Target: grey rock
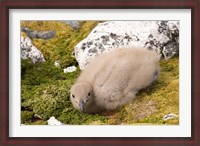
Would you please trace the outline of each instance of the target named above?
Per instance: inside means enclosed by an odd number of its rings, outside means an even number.
[[[76,29],[80,28],[80,24],[79,21],[73,20],[59,20],[60,22],[64,22],[64,23],[69,25],[73,28]]]
[[[166,59],[170,58],[179,52],[179,21],[106,21],[96,26],[88,36],[88,37],[83,40],[75,46],[75,57],[79,64],[81,70],[83,70],[90,60],[94,58],[101,53],[109,51],[117,48],[128,47],[133,47],[131,46],[142,48],[146,48],[156,52],[160,54]]]
[[[37,39],[38,38],[45,39],[46,40],[47,39],[54,38],[56,33],[54,32],[56,31],[49,30],[51,31],[39,32],[36,34]]]
[[[22,28],[21,31],[25,32],[28,36],[28,37],[32,39],[35,38],[43,39],[48,40],[46,39],[54,38],[56,34],[55,31],[49,30],[51,31],[43,31],[45,32],[39,31],[31,31],[29,28],[25,27],[26,28]]]
[[[163,54],[165,59],[168,59],[172,57],[173,56],[178,53],[179,49],[179,43],[175,42],[176,41],[172,41],[170,42],[169,42],[165,45],[163,47],[162,54]]]

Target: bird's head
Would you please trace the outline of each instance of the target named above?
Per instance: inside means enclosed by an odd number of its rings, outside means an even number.
[[[84,112],[87,107],[89,107],[92,102],[94,98],[93,99],[92,85],[90,83],[86,82],[77,82],[79,83],[75,83],[71,88],[70,93],[70,99],[74,107],[75,108],[79,110]]]

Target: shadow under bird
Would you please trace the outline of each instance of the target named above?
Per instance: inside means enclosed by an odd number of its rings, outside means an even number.
[[[155,81],[158,77],[160,73],[160,67],[159,63],[160,57],[157,53],[150,50],[139,48],[123,48],[119,49],[116,49],[112,51],[104,53],[98,56],[89,63],[81,73],[75,83],[70,90],[70,99],[75,109],[88,113],[95,113],[99,112],[103,110],[113,110],[118,107],[122,106],[131,100],[135,98],[135,94],[140,90],[148,86]]]

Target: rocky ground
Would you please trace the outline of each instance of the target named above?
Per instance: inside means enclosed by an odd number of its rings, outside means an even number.
[[[178,44],[178,28],[167,22],[156,23],[158,24],[157,28],[162,30],[162,31],[166,36],[159,33],[152,32],[158,35],[160,39],[164,38],[166,42],[159,43],[156,39],[157,45],[151,41],[148,43],[140,42],[139,44],[153,45],[153,49],[162,51],[167,50],[166,54],[170,54],[169,50],[166,49],[170,44],[172,49],[170,57],[161,60],[161,74],[157,81],[150,87],[139,92],[136,99],[128,103],[124,106],[114,111],[107,111],[97,114],[86,114],[75,110],[72,106],[69,100],[69,90],[81,71],[79,64],[86,64],[83,58],[83,63],[75,57],[80,56],[80,50],[77,54],[77,48],[82,48],[85,42],[94,31],[98,32],[95,27],[99,24],[99,26],[108,22],[86,21],[79,22],[77,21],[72,22],[66,21],[21,21],[21,49],[22,53],[21,58],[21,81],[22,85],[21,98],[21,124],[34,124],[36,125],[47,124],[50,118],[59,123],[57,120],[64,124],[74,124],[78,125],[87,124],[110,124],[114,125],[119,124],[179,124],[179,67]],[[137,36],[132,37],[131,33],[127,34],[123,32],[120,32],[119,38],[117,33],[112,33],[110,40],[111,42],[122,42],[118,39],[123,38],[131,43],[134,41],[138,42]],[[147,42],[152,38],[146,29]],[[108,40],[103,47],[106,51],[106,45],[111,46]],[[91,46],[90,42],[85,48],[87,53],[90,49],[86,47]],[[102,40],[106,40],[102,35],[98,35]],[[96,37],[93,42],[98,41]],[[129,37],[123,36],[123,33],[128,36]],[[153,26],[156,24],[152,23],[150,24]],[[95,52],[89,52],[96,55]],[[101,52],[99,49],[97,52]]]

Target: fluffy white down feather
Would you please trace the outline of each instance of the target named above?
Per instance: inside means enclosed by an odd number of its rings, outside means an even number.
[[[160,61],[160,55],[152,51],[146,49],[130,48],[123,49],[117,49],[100,55],[90,62],[82,72],[75,83],[72,87],[70,91],[70,98],[72,103],[75,108],[81,111],[89,113],[95,113],[104,110],[112,110],[116,108],[125,104],[134,98],[136,93],[140,90],[148,86],[157,79],[160,72],[159,59]]]

